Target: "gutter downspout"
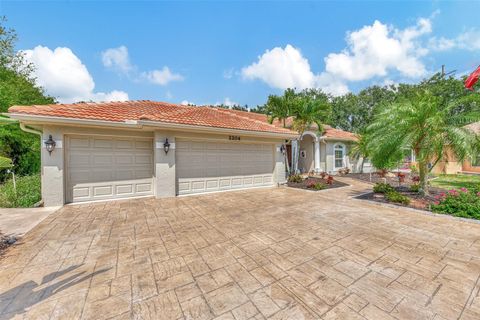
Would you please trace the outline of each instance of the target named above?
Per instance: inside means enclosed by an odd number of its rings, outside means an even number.
[[[36,134],[40,136],[41,139],[43,135],[44,134],[40,131],[39,131],[29,128],[26,127],[24,123],[20,123],[20,126],[21,130],[26,132]]]

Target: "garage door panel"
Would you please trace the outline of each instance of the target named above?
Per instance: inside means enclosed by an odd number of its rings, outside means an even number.
[[[249,187],[271,185],[273,184],[273,171],[274,165],[273,152],[274,148],[273,144],[257,144],[235,143],[188,141],[177,139],[176,144],[176,162],[178,194],[187,194],[244,188]]]
[[[67,174],[67,201],[76,202],[108,199],[125,198],[143,195],[153,195],[153,140],[146,138],[130,138],[87,136],[67,136],[67,162],[66,166]]]

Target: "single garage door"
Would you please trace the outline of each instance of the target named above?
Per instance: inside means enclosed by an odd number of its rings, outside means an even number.
[[[271,144],[228,142],[189,141],[176,139],[176,170],[178,190],[178,195],[206,192],[273,185],[274,157],[274,145]]]
[[[139,138],[71,135],[66,138],[66,189],[67,202],[76,202],[134,197],[153,195],[153,141],[149,138]]]

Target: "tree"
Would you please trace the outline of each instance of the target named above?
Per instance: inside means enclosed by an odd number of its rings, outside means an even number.
[[[353,144],[350,150],[350,155],[352,159],[359,160],[361,159],[360,168],[360,173],[363,173],[363,170],[366,157],[367,159],[370,155],[370,151],[368,143],[369,139],[368,134],[358,135],[358,140]]]
[[[292,116],[293,110],[296,108],[299,101],[297,95],[293,89],[285,89],[283,96],[271,95],[269,96],[266,105],[266,112],[269,117],[269,122],[272,123],[276,119],[283,123],[283,127],[286,127],[286,119]]]
[[[398,98],[392,103],[383,108],[374,118],[373,123],[367,128],[368,138],[368,147],[371,152],[372,164],[379,169],[394,167],[401,161],[404,149],[410,149],[414,151],[418,164],[420,179],[420,189],[428,195],[428,174],[441,159],[445,159],[446,154],[449,150],[455,155],[458,161],[463,161],[466,157],[471,156],[478,138],[464,126],[480,120],[480,98],[464,90],[459,94],[450,93],[452,82],[458,81],[454,79],[445,79],[438,74],[416,86],[408,86],[400,89]]]
[[[395,99],[397,88],[393,86],[387,86],[383,87],[377,86],[373,86],[362,90],[357,94],[349,93],[342,96],[332,98],[332,115],[330,121],[332,126],[348,131],[358,133],[364,132],[367,126],[373,121],[373,117],[382,106],[391,103]]]
[[[56,102],[53,98],[46,95],[43,90],[35,84],[35,80],[32,75],[33,65],[26,63],[22,54],[15,51],[15,43],[17,40],[17,35],[13,29],[5,27],[6,18],[0,18],[0,112],[7,112],[9,107],[13,105],[47,104]],[[39,172],[40,168],[40,140],[38,136],[21,131],[18,124],[13,123],[0,126],[0,156],[8,158],[12,160],[16,174],[23,175]],[[7,178],[5,173],[0,173],[0,182]]]

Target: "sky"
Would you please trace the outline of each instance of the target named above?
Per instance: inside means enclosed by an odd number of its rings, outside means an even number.
[[[16,46],[36,68],[36,82],[60,102],[67,103],[78,101],[151,100],[188,104],[236,104],[254,106],[264,104],[269,94],[281,94],[285,88],[319,88],[333,95],[356,92],[371,85],[388,85],[403,82],[414,83],[440,70],[442,65],[459,76],[466,74],[480,64],[480,2],[454,1],[278,1],[171,1],[0,1],[0,14],[8,18],[7,26],[14,28],[20,36]]]

